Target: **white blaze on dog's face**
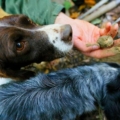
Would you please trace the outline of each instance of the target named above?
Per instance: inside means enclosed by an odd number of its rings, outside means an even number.
[[[41,31],[45,32],[48,37],[48,41],[52,44],[54,44],[52,45],[61,52],[65,52],[64,53],[68,52],[72,49],[73,45],[72,40],[72,29],[70,25],[65,25],[55,24],[51,24],[53,25],[48,25],[41,27],[37,29],[29,29],[16,26],[13,26],[21,30],[32,32],[33,32],[33,33],[37,31],[37,32]],[[4,23],[0,24],[1,27],[14,27],[8,24],[2,24]]]
[[[72,48],[73,47],[72,36],[72,29],[70,25],[59,25],[57,24],[42,26],[37,25],[31,21],[30,20],[29,18],[23,15],[12,15],[14,16],[10,16],[0,19],[0,61],[2,61],[2,66],[10,68],[20,68],[32,63],[35,62],[40,63],[38,62],[45,61],[49,61],[53,60],[57,58],[63,57],[65,53],[69,52]]]
[[[71,38],[72,40],[72,30],[70,26],[71,25],[62,25],[56,24],[52,25],[49,25],[44,27],[38,30],[46,32],[47,36],[48,34],[49,42],[55,46],[59,51],[65,52],[69,52],[72,48],[73,46]]]

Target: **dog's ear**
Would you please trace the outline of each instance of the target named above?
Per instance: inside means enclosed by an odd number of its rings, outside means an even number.
[[[15,23],[19,18],[18,16],[20,15],[9,15],[11,16],[6,16],[2,18],[0,18],[0,23],[4,23],[10,25],[14,25]]]
[[[30,18],[26,16],[21,14],[22,15],[14,15],[6,16],[0,19],[0,21],[1,23],[10,25],[15,26],[26,28],[32,28],[37,27],[37,23],[36,25],[31,19],[30,21]]]
[[[37,27],[37,24],[36,24],[28,17],[24,15],[19,15],[19,16],[16,22],[16,26],[19,26],[25,28],[31,28],[34,29],[32,28]]]
[[[104,107],[104,111],[106,116],[108,120],[120,120],[120,75],[118,75],[116,79],[113,81],[107,84],[106,89],[106,95],[103,101],[104,101],[103,105]]]

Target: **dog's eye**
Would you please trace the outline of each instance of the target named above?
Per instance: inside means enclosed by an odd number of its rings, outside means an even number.
[[[20,51],[24,49],[24,42],[22,41],[20,42],[16,42],[16,47],[17,51]]]

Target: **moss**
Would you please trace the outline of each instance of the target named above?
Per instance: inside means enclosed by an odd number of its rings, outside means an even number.
[[[99,47],[104,48],[109,47],[113,45],[113,38],[111,36],[105,35],[100,37],[99,38],[97,41],[97,43],[101,46]]]

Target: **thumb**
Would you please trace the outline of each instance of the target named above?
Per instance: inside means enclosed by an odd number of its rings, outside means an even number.
[[[87,52],[99,49],[100,47],[97,43],[93,44],[94,43],[90,44],[92,43],[84,43],[83,41],[79,40],[75,40],[74,42],[74,46],[79,50],[83,52]]]

